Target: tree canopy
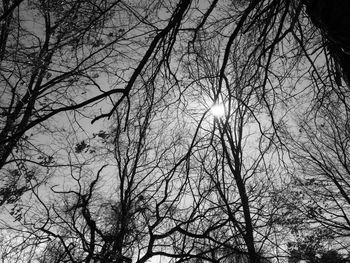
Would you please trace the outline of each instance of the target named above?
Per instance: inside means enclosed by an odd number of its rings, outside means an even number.
[[[350,21],[347,15],[350,5],[347,1],[313,0],[144,0],[3,0],[0,6],[0,232],[1,242],[0,255],[2,262],[112,262],[125,263],[165,262],[301,262],[349,262],[350,206],[349,186],[350,170],[350,98],[349,93],[350,59]]]

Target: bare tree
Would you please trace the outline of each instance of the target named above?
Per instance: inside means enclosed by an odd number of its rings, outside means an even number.
[[[347,145],[349,140],[348,117],[348,99],[344,94],[344,90],[339,89],[342,93],[333,92],[328,94],[328,97],[320,107],[301,118],[299,124],[299,130],[289,137],[291,151],[293,160],[297,166],[296,175],[298,186],[302,192],[304,200],[303,205],[300,209],[307,217],[308,219],[317,223],[332,231],[335,237],[344,237],[348,235],[349,227],[349,202],[347,177],[349,176],[348,169],[349,154]]]
[[[293,169],[308,175],[299,189],[309,200],[297,209],[305,220],[331,229],[344,237],[348,231],[346,175],[347,127],[347,113],[347,92],[340,81],[347,78],[345,73],[339,74],[339,65],[345,70],[344,63],[338,60],[328,41],[331,35],[324,35],[315,21],[315,1],[274,0],[230,1],[147,1],[143,2],[98,0],[76,1],[4,1],[1,12],[0,80],[2,84],[0,132],[0,162],[2,186],[0,204],[14,209],[10,211],[21,227],[16,233],[27,241],[15,245],[11,251],[24,251],[29,259],[56,262],[144,262],[155,256],[163,256],[175,262],[194,261],[218,261],[234,259],[263,263],[266,257],[279,257],[281,234],[292,233],[292,227],[281,231],[283,216],[288,216],[290,205],[283,196]],[[307,187],[313,171],[322,173],[321,188]],[[67,144],[46,142],[58,136],[66,136]],[[90,133],[85,127],[87,120],[96,127],[106,125]],[[321,195],[332,211],[312,199]],[[294,114],[306,115],[297,129]],[[327,108],[340,103],[343,110],[333,111]],[[220,115],[214,115],[214,106],[222,107]],[[346,52],[342,43],[336,51]]]
[[[78,115],[92,120],[111,115],[102,113],[106,107],[99,102],[109,99],[114,103],[115,97],[121,102],[129,93],[136,80],[151,62],[151,57],[160,41],[168,35],[180,20],[187,7],[185,2],[174,9],[174,17],[166,28],[159,33],[156,25],[160,19],[157,14],[150,16],[151,12],[163,6],[158,4],[148,6],[127,4],[116,1],[41,1],[37,2],[23,1],[10,2],[4,0],[1,29],[1,82],[3,88],[1,94],[1,137],[0,168],[6,166],[10,173],[17,172],[23,177],[23,166],[28,166],[28,162],[32,164],[48,165],[54,158],[34,142],[46,131],[48,135],[56,129],[66,129],[65,125],[53,125],[62,117],[62,113],[73,112],[75,121]],[[10,195],[1,202],[7,202],[11,196],[20,196],[29,186],[2,189]],[[32,158],[39,154],[49,162],[35,162]],[[155,32],[159,35],[152,41],[144,40],[144,36],[150,35]],[[2,170],[2,177],[12,176]],[[116,94],[121,94],[122,98],[117,98]],[[139,49],[140,55],[133,51]],[[91,110],[91,105],[96,106]]]

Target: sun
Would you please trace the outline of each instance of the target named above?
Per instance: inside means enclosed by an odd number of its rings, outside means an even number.
[[[215,104],[211,107],[210,111],[213,116],[219,118],[224,116],[225,114],[225,108],[223,104]]]

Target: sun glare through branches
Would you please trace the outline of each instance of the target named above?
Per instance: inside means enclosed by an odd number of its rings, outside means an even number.
[[[211,107],[210,111],[213,116],[217,118],[221,118],[221,117],[225,116],[225,107],[224,105],[219,103],[220,104],[215,104]]]

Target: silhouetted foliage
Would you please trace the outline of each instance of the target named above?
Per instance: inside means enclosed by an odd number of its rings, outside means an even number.
[[[0,9],[0,204],[5,219],[1,223],[2,245],[0,254],[4,262],[138,262],[162,259],[173,262],[243,262],[258,263],[274,261],[347,262],[345,253],[349,248],[350,213],[349,180],[349,87],[343,85],[349,81],[349,22],[347,1],[309,0],[210,0],[206,1],[184,0],[172,1],[52,0],[3,0]]]

